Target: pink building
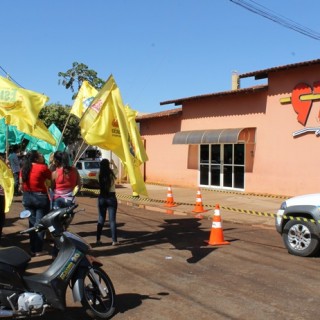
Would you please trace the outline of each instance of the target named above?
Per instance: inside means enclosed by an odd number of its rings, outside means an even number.
[[[232,81],[232,90],[166,101],[159,103],[163,105],[173,104],[179,108],[138,117],[141,135],[144,140],[149,159],[144,168],[146,182],[177,186],[197,187],[291,196],[308,193],[317,193],[320,189],[320,170],[318,165],[320,161],[320,101],[320,59],[272,68],[233,76]],[[243,78],[265,79],[265,84],[247,88],[239,88]]]

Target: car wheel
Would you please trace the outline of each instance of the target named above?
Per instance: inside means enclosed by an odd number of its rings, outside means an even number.
[[[286,223],[283,230],[282,237],[285,245],[289,253],[298,256],[307,257],[316,255],[319,250],[320,243],[316,225],[314,223],[310,222],[294,220],[291,220]]]

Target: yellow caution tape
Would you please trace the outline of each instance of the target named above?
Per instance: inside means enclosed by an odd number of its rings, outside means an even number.
[[[254,215],[262,217],[268,217],[275,218],[279,215],[277,213],[273,213],[257,211],[253,210],[242,209],[225,206],[220,205],[220,209],[240,213]],[[165,203],[165,200],[154,199],[141,196],[137,197],[130,195],[117,193],[116,195],[118,199],[125,200],[130,200],[135,203],[139,202],[156,203]],[[308,222],[316,223],[316,222],[320,224],[320,220],[311,219],[302,217],[295,217],[283,215],[283,219],[294,220]],[[81,188],[81,192],[85,191],[89,193],[98,194],[100,190],[96,189]],[[190,206],[194,206],[194,204],[182,202],[175,202],[176,206],[183,205]],[[209,205],[211,204],[205,206],[214,209],[216,205]]]

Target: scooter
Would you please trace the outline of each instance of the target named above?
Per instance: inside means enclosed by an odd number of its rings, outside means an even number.
[[[102,268],[102,263],[89,254],[90,246],[86,241],[76,234],[66,231],[76,212],[74,211],[78,205],[74,204],[70,207],[54,210],[43,217],[38,225],[20,232],[21,234],[49,230],[59,249],[58,255],[50,266],[43,273],[33,274],[27,274],[27,265],[31,259],[30,255],[22,249],[14,246],[0,249],[0,318],[22,319],[44,315],[48,310],[66,310],[66,291],[69,285],[72,290],[74,302],[80,302],[85,311],[91,318],[100,319],[109,319],[115,312],[115,289],[109,277]],[[30,216],[30,211],[22,211],[19,217],[24,218]]]

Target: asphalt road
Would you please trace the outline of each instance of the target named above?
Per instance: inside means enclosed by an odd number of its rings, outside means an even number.
[[[318,308],[320,275],[319,270],[319,258],[306,258],[296,257],[288,254],[280,237],[273,228],[264,228],[242,224],[222,222],[224,238],[231,244],[215,247],[206,244],[211,232],[211,221],[204,219],[198,219],[186,214],[174,215],[120,204],[118,212],[118,227],[120,246],[113,248],[106,228],[102,246],[93,248],[94,255],[98,256],[104,263],[104,269],[112,279],[117,293],[117,309],[113,319],[139,320],[148,319],[152,320],[207,319],[318,319]],[[74,220],[70,230],[76,232],[90,243],[94,244],[97,213],[95,198],[79,197],[78,201],[85,212],[80,212]],[[28,249],[28,238],[15,235],[27,222],[16,219],[22,204],[18,201],[13,204],[13,209],[5,231],[6,235],[2,245],[17,244]],[[43,319],[86,319],[79,306],[72,303],[68,293],[68,310],[62,314],[49,314]],[[49,256],[33,259],[30,266],[33,272],[41,272],[50,262]]]

